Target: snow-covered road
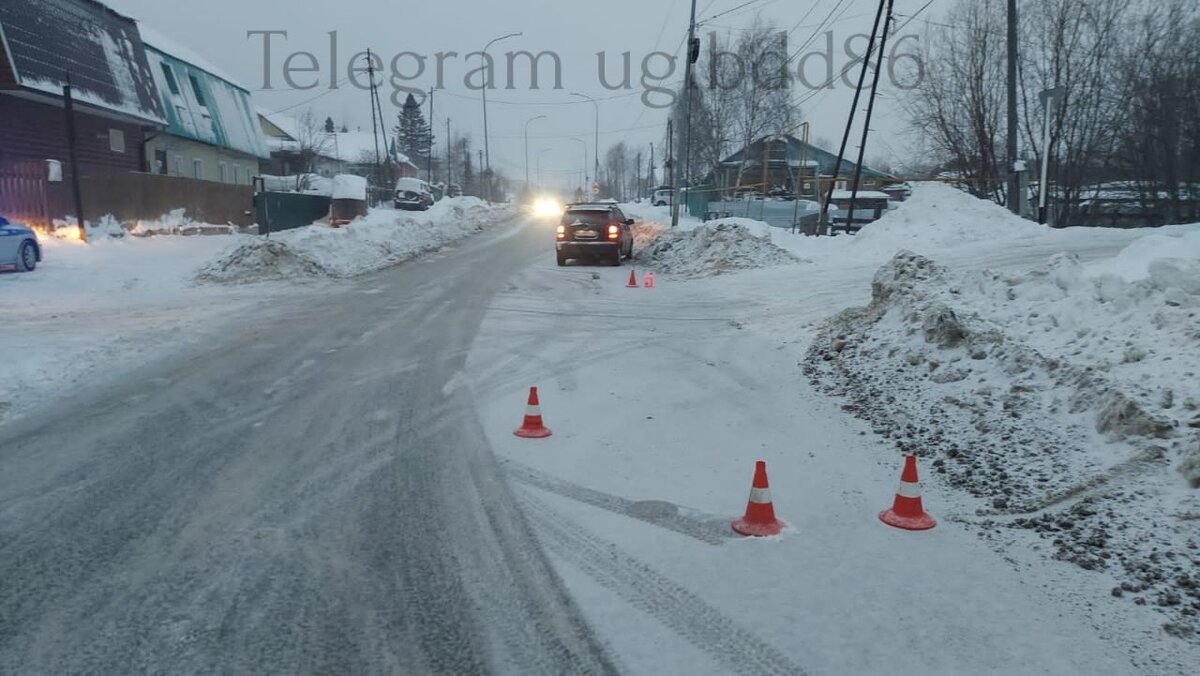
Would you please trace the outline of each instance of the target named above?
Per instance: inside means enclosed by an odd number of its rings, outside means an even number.
[[[484,235],[451,252],[283,302],[266,314],[246,319],[214,345],[192,350],[62,404],[13,421],[0,432],[0,674],[252,673],[256,674],[479,673],[610,673],[612,666],[551,571],[488,447],[460,372],[490,297],[544,246],[545,234],[529,228],[513,236]]]
[[[545,255],[498,296],[472,352],[468,369],[489,436],[559,572],[629,673],[1126,674],[1136,670],[1129,650],[1054,589],[1054,571],[1016,568],[953,518],[935,493],[925,503],[943,522],[934,532],[913,533],[887,528],[875,516],[893,500],[901,456],[803,379],[797,360],[807,341],[802,331],[788,337],[777,323],[758,321],[775,295],[746,293],[748,278],[770,276],[766,271],[722,283],[658,280],[655,290],[624,288],[626,269],[556,268]],[[745,508],[754,460],[767,459],[776,510],[792,528],[775,541],[735,539],[727,524]],[[526,441],[507,435],[519,411],[525,386],[539,384],[543,414],[556,435],[545,441]],[[825,304],[817,294],[793,309],[793,326],[815,323],[847,302],[830,283],[824,290],[842,304]],[[865,270],[850,288],[861,292],[871,274]]]

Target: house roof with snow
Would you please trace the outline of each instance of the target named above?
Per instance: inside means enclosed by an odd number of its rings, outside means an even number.
[[[775,135],[761,138],[721,161],[721,167],[762,167],[765,153],[768,166],[795,170],[802,166],[816,169],[820,175],[832,175],[837,159],[836,154],[796,138],[790,135]],[[896,179],[892,175],[863,165],[861,176],[887,180]],[[839,172],[841,176],[848,177],[853,175],[856,164],[848,159],[843,159]]]
[[[0,87],[60,98],[69,76],[74,99],[81,104],[139,122],[164,124],[162,104],[157,96],[145,49],[134,21],[93,0],[3,0],[0,4]]]
[[[147,57],[163,106],[169,134],[263,158],[271,157],[249,91],[184,47],[142,24],[140,28],[147,47]]]
[[[376,150],[376,135],[369,131],[325,132],[321,129],[306,130],[302,122],[293,117],[259,108],[258,113],[261,118],[268,148],[273,152],[299,153],[302,144],[315,148],[317,156],[347,164],[366,164],[373,163]],[[385,146],[382,134],[378,139],[382,159],[386,158],[390,146],[392,160],[397,163],[413,165],[408,156],[395,149],[394,140],[389,134],[389,146]],[[308,139],[303,144],[301,139]]]

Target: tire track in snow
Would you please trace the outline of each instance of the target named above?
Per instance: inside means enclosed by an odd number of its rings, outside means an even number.
[[[501,459],[501,465],[509,477],[517,482],[634,519],[690,537],[711,545],[720,545],[733,537],[728,518],[708,514],[664,501],[636,501],[592,489],[557,478],[510,459]]]
[[[633,606],[650,615],[728,668],[730,673],[758,676],[769,675],[806,676],[806,672],[782,653],[756,636],[745,630],[694,594],[640,561],[623,553],[613,544],[596,537],[556,512],[525,489],[517,492],[538,538],[544,546],[584,572]]]

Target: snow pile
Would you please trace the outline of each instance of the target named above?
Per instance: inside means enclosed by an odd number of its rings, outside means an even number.
[[[936,183],[921,183],[916,186],[910,198],[875,222],[865,225],[854,238],[854,250],[861,252],[885,250],[889,255],[902,248],[922,253],[939,248],[989,240],[1039,236],[1049,231],[1047,227],[1019,217],[993,202],[980,199],[950,186]]]
[[[202,268],[196,276],[201,282],[240,283],[301,278],[351,277],[394,265],[508,220],[513,214],[513,208],[507,205],[491,206],[473,196],[441,200],[426,212],[404,212],[387,209],[372,210],[367,216],[339,229],[315,225],[274,234],[270,239],[248,239]]]
[[[680,229],[665,229],[655,238],[646,243],[635,255],[638,260],[665,273],[689,277],[701,277],[717,275],[732,271],[767,267],[798,262],[796,257],[772,243],[769,237],[756,237],[741,219],[729,219],[688,230]]]
[[[814,383],[847,398],[846,409],[865,419],[902,451],[921,454],[936,478],[975,497],[966,503],[997,533],[1010,528],[1028,529],[1053,541],[1054,556],[1090,570],[1106,570],[1118,580],[1113,595],[1133,594],[1135,603],[1156,605],[1171,617],[1163,627],[1174,635],[1189,636],[1200,630],[1200,580],[1196,580],[1200,543],[1194,523],[1200,516],[1200,498],[1184,480],[1197,481],[1200,441],[1190,427],[1200,411],[1200,224],[1173,236],[1154,234],[1136,241],[1115,257],[1086,264],[1061,254],[1033,272],[1004,274],[983,270],[951,271],[922,256],[903,251],[876,273],[869,307],[849,310],[831,320],[814,341],[804,366]]]

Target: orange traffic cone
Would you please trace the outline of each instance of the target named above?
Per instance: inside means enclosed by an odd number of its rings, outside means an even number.
[[[627,284],[627,288],[639,288],[635,270],[631,270],[630,273],[629,280]]]
[[[757,461],[752,488],[744,517],[734,521],[731,526],[735,532],[747,536],[767,536],[779,534],[786,525],[777,519],[775,515],[769,489],[765,461]]]
[[[645,273],[643,280],[644,282],[644,287],[648,289],[653,289],[655,286],[655,277],[653,271]]]
[[[915,454],[906,457],[899,487],[892,508],[882,511],[879,515],[880,520],[891,526],[908,530],[927,530],[936,526],[936,520],[924,511],[920,491],[917,469],[917,460]]]
[[[515,436],[526,438],[543,438],[551,436],[551,430],[545,427],[541,414],[537,387],[530,387],[527,409],[522,426],[514,432]]]

